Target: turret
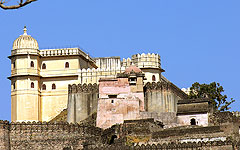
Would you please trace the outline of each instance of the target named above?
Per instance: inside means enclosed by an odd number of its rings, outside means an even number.
[[[17,38],[13,43],[13,47],[11,52],[11,56],[8,57],[11,59],[11,76],[7,78],[11,79],[11,117],[12,121],[40,121],[40,100],[39,85],[40,81],[39,70],[39,50],[37,41],[34,38],[27,34],[27,30],[24,26],[24,33]]]
[[[156,82],[161,81],[161,73],[164,72],[165,72],[165,70],[161,68],[161,62],[160,55],[158,54],[153,54],[155,53],[149,54],[151,53],[146,54],[142,53],[143,54],[138,54],[132,55],[131,59],[129,58],[127,59],[123,59],[122,64],[123,67],[128,67],[131,65],[135,65],[142,70],[145,75],[146,78],[145,83],[150,82]]]

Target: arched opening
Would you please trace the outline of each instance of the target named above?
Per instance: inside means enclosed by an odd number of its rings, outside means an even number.
[[[44,83],[42,86],[42,90],[46,90],[46,85]]]
[[[13,68],[15,68],[15,62],[13,62]]]
[[[46,69],[46,64],[44,62],[42,65],[42,69]]]
[[[112,135],[110,141],[109,140],[109,145],[114,144],[114,140],[118,137],[116,135]]]
[[[16,86],[16,82],[14,82],[13,84],[13,88],[15,91]]]
[[[65,64],[65,68],[69,68],[69,62],[66,62]]]
[[[155,75],[152,75],[152,81],[156,81],[156,79]]]
[[[52,89],[56,89],[56,85],[53,83],[52,85]]]
[[[196,125],[196,121],[193,117],[190,121],[191,126],[192,125]]]
[[[30,66],[33,67],[34,67],[34,63],[35,62],[31,61]]]
[[[31,82],[31,88],[34,88],[34,84],[35,83]]]

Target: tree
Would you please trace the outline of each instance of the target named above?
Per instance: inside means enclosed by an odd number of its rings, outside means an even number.
[[[199,84],[198,82],[194,82],[196,83],[192,84],[192,87],[190,87],[189,97],[190,99],[197,98],[209,98],[211,101],[213,105],[217,112],[218,111],[225,111],[230,109],[229,105],[230,105],[235,101],[232,97],[230,102],[228,101],[227,100],[227,96],[222,94],[224,91],[223,87],[218,83],[214,82],[213,82],[209,84]]]
[[[23,1],[25,0],[21,0],[17,3],[19,4],[13,5],[8,5],[10,6],[4,5],[7,3],[6,0],[0,0],[0,6],[1,8],[6,10],[9,9],[17,9],[21,7],[25,6],[33,2],[38,1],[36,0],[27,0]]]

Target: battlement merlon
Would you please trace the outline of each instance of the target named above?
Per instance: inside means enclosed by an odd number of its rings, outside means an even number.
[[[58,49],[44,49],[40,50],[40,56],[42,57],[46,57],[61,56],[77,56],[75,55],[82,57],[84,59],[85,59],[94,64],[96,64],[96,61],[87,54],[84,52],[79,48],[62,48]]]
[[[165,72],[165,70],[161,68],[161,62],[160,55],[158,54],[151,53],[153,54],[147,53],[148,54],[143,53],[141,54],[137,54],[131,56],[133,57],[129,58],[126,59],[124,58],[123,57],[122,66],[127,67],[133,64],[134,66],[135,64],[138,68],[143,69],[158,69],[162,72]]]

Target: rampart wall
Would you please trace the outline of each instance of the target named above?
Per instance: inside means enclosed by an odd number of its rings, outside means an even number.
[[[187,95],[173,84],[169,82],[163,82],[151,83],[147,83],[144,87],[144,102],[145,106],[144,107],[146,112],[141,112],[141,116],[140,119],[154,118],[165,123],[165,124],[169,124],[176,123],[177,102],[179,99],[183,99],[187,97]],[[93,84],[77,84],[69,85],[68,90],[68,113],[67,122],[78,122],[85,119],[97,111],[98,100],[99,92],[99,88],[97,84]]]
[[[99,93],[99,88],[97,84],[96,83],[94,84],[86,84],[80,85],[82,84],[75,85],[77,84],[69,85],[68,87],[69,91],[68,92],[68,100],[67,113],[68,111],[67,117],[67,121],[72,123],[79,122],[85,119],[92,114],[97,112],[98,99]]]
[[[163,82],[159,82],[155,83],[156,82],[151,83],[147,83],[144,88],[145,100],[144,99],[145,109],[146,111],[152,113],[158,113],[159,116],[165,116],[161,118],[162,119],[160,120],[166,124],[177,122],[176,121],[177,103],[179,99],[182,99],[187,98],[187,95],[173,84],[169,82],[167,82],[161,81]],[[167,113],[165,112],[169,112],[169,114]],[[168,116],[172,116],[170,117],[166,117]],[[176,114],[171,114],[174,113]]]
[[[240,117],[240,112],[238,111],[234,111],[232,112],[234,116],[239,117]]]
[[[101,150],[105,149],[110,150],[148,150],[239,150],[240,143],[239,142],[237,143],[233,141],[229,140],[230,141],[219,141],[209,142],[211,141],[205,142],[201,142],[195,143],[197,142],[191,143],[192,142],[186,143],[178,143],[160,144],[154,145],[156,144],[150,145],[151,144],[143,145],[145,144],[135,146],[119,145],[109,145],[107,146],[94,148],[94,150]]]
[[[0,121],[0,128],[1,126],[0,133],[1,137],[0,142],[0,150],[8,150],[13,149],[11,150],[27,149],[42,150],[42,149],[46,150],[50,150],[55,149],[60,150],[68,148],[75,149],[83,149],[83,148],[87,142],[90,145],[92,141],[95,144],[101,143],[101,138],[102,130],[99,128],[91,126],[84,126],[77,124],[69,124],[65,122],[52,123],[40,122],[21,122],[23,123],[15,122],[10,123],[7,121]],[[89,143],[88,140],[91,142]]]

